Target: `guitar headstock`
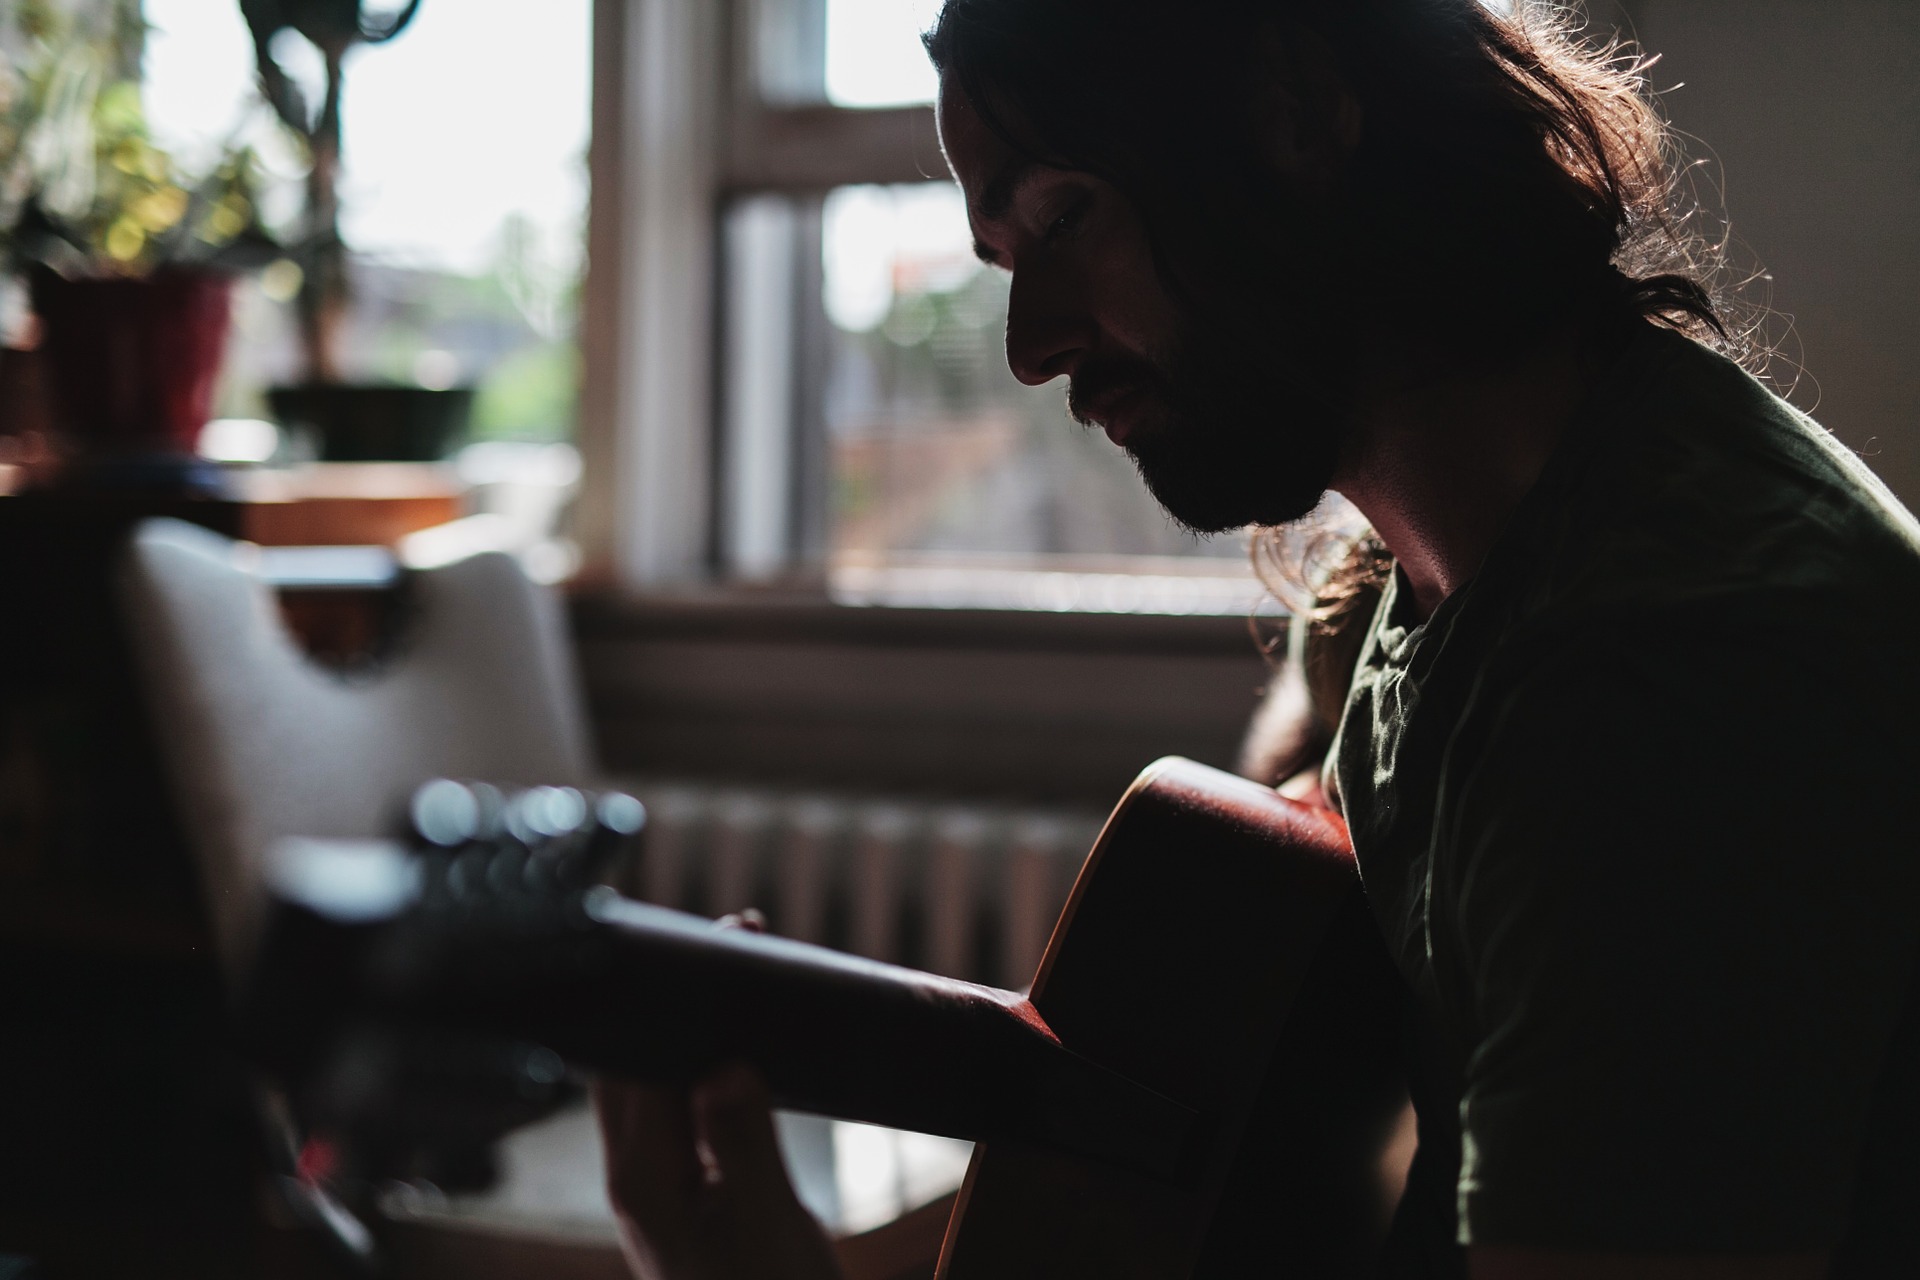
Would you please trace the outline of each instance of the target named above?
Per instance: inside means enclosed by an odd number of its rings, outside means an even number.
[[[647,814],[638,800],[619,791],[592,793],[570,787],[540,786],[510,791],[489,783],[436,779],[417,787],[407,806],[408,839],[421,861],[428,901],[443,893],[453,901],[547,899],[583,892],[644,826]]]
[[[628,794],[546,786],[507,788],[483,782],[434,779],[413,791],[395,840],[282,840],[267,858],[268,909],[238,1011],[243,1044],[285,1097],[303,1143],[325,1149],[328,1180],[362,1185],[421,1179],[448,1189],[478,1188],[492,1181],[490,1148],[504,1132],[541,1117],[578,1092],[560,1058],[544,1047],[495,1032],[477,1012],[526,979],[576,971],[592,958],[583,903],[607,865],[640,835],[646,810]]]

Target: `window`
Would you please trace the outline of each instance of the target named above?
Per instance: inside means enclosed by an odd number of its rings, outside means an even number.
[[[736,84],[724,108],[730,147],[717,235],[719,350],[713,565],[728,579],[785,581],[821,576],[839,601],[1146,612],[1245,612],[1263,599],[1238,537],[1200,540],[1175,527],[1142,488],[1124,454],[1067,418],[1062,386],[1023,387],[1004,366],[1007,279],[974,259],[961,195],[945,177],[927,105],[938,86],[918,38],[939,8],[936,0],[740,0],[736,9]]]
[[[354,302],[344,356],[349,378],[477,388],[472,432],[481,439],[564,440],[572,436],[578,378],[574,312],[583,251],[588,133],[591,0],[546,0],[533,8],[508,0],[422,4],[416,21],[392,43],[350,54],[343,97],[343,236],[353,254]],[[258,97],[251,39],[233,0],[144,0],[148,34],[143,91],[156,140],[190,163],[238,136],[256,144],[274,182],[268,219],[289,231],[298,208],[301,161]],[[242,284],[220,411],[227,416],[261,417],[266,386],[302,377],[290,304],[298,276],[274,268]],[[316,97],[319,55],[297,35],[283,31],[274,53]]]
[[[940,8],[939,0],[827,0],[825,18],[825,61],[823,85],[825,100],[837,107],[870,108],[931,104],[937,91],[937,79],[920,45],[920,34],[932,24]]]
[[[1068,419],[1061,386],[1024,387],[1007,370],[1002,351],[1008,292],[1007,276],[983,267],[973,255],[962,196],[950,182],[908,186],[838,188],[823,209],[824,308],[830,335],[823,410],[831,472],[830,549],[834,559],[864,562],[948,553],[984,555],[1163,556],[1240,552],[1233,543],[1202,542],[1174,527],[1141,485],[1128,461],[1100,434]]]

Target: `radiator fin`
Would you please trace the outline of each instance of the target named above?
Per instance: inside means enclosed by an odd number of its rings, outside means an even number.
[[[640,782],[630,787],[648,805],[650,818],[642,852],[610,871],[610,883],[643,900],[714,916],[754,907],[782,935],[970,980],[1023,989],[1030,981],[1071,884],[1100,826],[1100,816],[1086,811],[718,787],[679,782]]]

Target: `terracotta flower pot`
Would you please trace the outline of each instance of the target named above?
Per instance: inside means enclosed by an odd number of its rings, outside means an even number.
[[[32,300],[42,326],[41,350],[56,426],[78,450],[76,474],[84,481],[142,487],[202,488],[217,474],[195,456],[198,435],[210,417],[231,318],[231,278],[228,274],[186,269],[163,269],[145,278],[66,278],[42,268],[31,275]]]

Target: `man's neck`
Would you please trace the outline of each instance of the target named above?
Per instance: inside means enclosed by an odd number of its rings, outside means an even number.
[[[1582,325],[1551,337],[1519,360],[1482,370],[1373,383],[1388,389],[1362,400],[1334,488],[1355,504],[1396,560],[1412,589],[1421,618],[1474,576],[1519,504],[1537,483],[1549,458],[1618,346],[1597,330]]]

